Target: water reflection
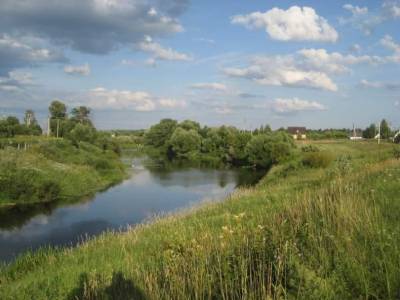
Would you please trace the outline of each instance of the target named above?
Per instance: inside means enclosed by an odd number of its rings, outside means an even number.
[[[177,209],[190,206],[200,201],[223,199],[239,185],[255,183],[261,175],[250,170],[236,170],[228,169],[216,170],[179,164],[175,165],[161,165],[150,164],[142,159],[133,161],[132,176],[119,185],[97,195],[93,199],[73,204],[63,204],[59,205],[51,204],[10,209],[6,211],[0,211],[0,260],[9,261],[16,255],[28,249],[35,249],[44,245],[74,245],[84,236],[92,236],[97,235],[106,230],[114,230],[124,228],[128,225],[135,224],[157,214],[173,211]]]

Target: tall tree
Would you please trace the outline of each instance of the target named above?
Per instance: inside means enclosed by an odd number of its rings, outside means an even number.
[[[65,104],[57,100],[55,100],[50,104],[49,109],[50,115],[52,119],[65,119],[67,115],[66,113],[67,109]]]
[[[90,108],[89,108],[85,106],[80,106],[72,109],[71,113],[72,117],[72,119],[82,124],[88,125],[92,125],[90,118],[90,114],[91,112]]]
[[[25,111],[24,122],[26,126],[26,127],[30,127],[36,125],[37,123],[37,122],[34,111],[30,109]]]
[[[387,121],[384,118],[381,122],[380,126],[381,138],[384,139],[388,139],[390,137],[391,131]]]

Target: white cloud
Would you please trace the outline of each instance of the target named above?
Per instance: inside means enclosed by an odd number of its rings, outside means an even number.
[[[252,80],[261,85],[282,86],[310,88],[332,91],[337,91],[338,89],[331,76],[341,74],[350,71],[349,66],[363,63],[368,64],[378,64],[386,62],[386,59],[376,56],[362,55],[364,56],[346,55],[336,52],[329,53],[324,49],[302,49],[291,55],[271,56],[262,56],[254,57],[247,67],[225,68],[224,71],[226,75],[233,77],[239,77]]]
[[[231,18],[231,23],[243,25],[250,29],[265,29],[272,39],[284,41],[311,41],[332,42],[336,42],[338,38],[338,34],[334,28],[330,26],[326,19],[318,15],[312,7],[304,7],[292,6],[287,10],[283,10],[278,8],[274,8],[264,13],[260,12],[256,12],[246,15],[236,15]]]
[[[379,11],[375,13],[369,11],[367,7],[360,7],[349,4],[344,5],[343,8],[351,12],[351,17],[340,17],[338,22],[342,25],[350,25],[362,31],[366,35],[371,35],[377,26],[389,20],[399,18],[400,16],[400,1],[396,0],[394,1],[384,1]]]
[[[400,89],[400,82],[398,83],[388,82],[370,81],[364,79],[360,81],[360,85],[363,87],[368,88],[381,88],[391,90],[395,90]]]
[[[303,63],[306,69],[308,68],[321,71],[328,73],[338,74],[350,71],[349,70],[348,66],[358,64],[364,63],[371,64],[377,64],[382,62],[382,58],[376,56],[362,55],[364,56],[347,55],[343,55],[337,52],[328,53],[325,49],[304,49],[297,52],[302,56]]]
[[[64,67],[64,72],[71,75],[77,75],[86,76],[90,75],[91,70],[89,64],[87,63],[83,65],[72,66],[74,65],[69,65]]]
[[[384,11],[389,17],[394,18],[399,18],[400,16],[400,1],[384,1],[384,4],[383,2],[382,7]]]
[[[343,5],[343,8],[349,11],[354,15],[364,15],[368,13],[368,9],[369,8],[365,7],[354,6],[350,4],[347,4]]]
[[[338,89],[336,85],[327,74],[319,71],[310,70],[306,70],[300,66],[296,66],[296,62],[292,56],[278,56],[274,57],[255,57],[249,66],[242,68],[228,68],[224,70],[225,74],[232,77],[240,77],[252,80],[261,85],[282,86],[299,87],[321,89],[331,91],[337,91]]]
[[[397,44],[390,35],[385,35],[384,38],[381,39],[380,42],[384,47],[397,53],[400,53],[400,44]]]
[[[122,110],[147,111],[153,111],[156,107],[156,98],[150,94],[146,92],[139,91],[119,90],[108,90],[99,86],[98,88],[92,89],[89,93],[89,105],[94,108],[106,109]]]
[[[158,101],[161,107],[170,108],[183,108],[187,105],[185,101],[181,100],[172,99],[168,98],[163,98]]]
[[[176,51],[171,48],[166,48],[162,47],[159,43],[154,42],[151,37],[147,36],[144,41],[140,42],[136,47],[142,51],[152,54],[153,56],[151,65],[153,65],[156,59],[157,60],[182,61],[189,61],[193,59],[187,54],[183,53],[181,53]]]
[[[212,83],[197,83],[190,86],[193,89],[213,90],[218,91],[227,91],[227,87],[226,85],[221,83],[214,82]]]
[[[271,109],[276,112],[284,114],[285,113],[294,113],[304,111],[319,111],[326,110],[326,107],[320,103],[315,101],[302,100],[298,98],[293,98],[289,99],[281,98],[275,99],[271,104]]]

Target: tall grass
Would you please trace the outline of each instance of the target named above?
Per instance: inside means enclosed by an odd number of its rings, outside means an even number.
[[[307,168],[293,169],[282,166],[274,168],[256,187],[239,190],[224,202],[204,205],[197,209],[166,217],[135,227],[125,233],[108,233],[72,249],[44,249],[38,253],[25,255],[0,271],[0,299],[397,299],[400,291],[400,206],[398,192],[400,184],[400,161],[390,158],[389,147],[363,146],[347,144],[318,145],[341,155],[327,168]]]

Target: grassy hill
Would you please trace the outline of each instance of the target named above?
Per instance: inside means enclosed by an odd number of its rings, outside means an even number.
[[[312,144],[334,159],[325,164],[290,162],[273,168],[256,187],[237,190],[229,199],[219,203],[205,204],[198,208],[135,227],[125,233],[108,233],[70,249],[44,249],[36,253],[24,255],[11,264],[0,269],[0,299],[242,299],[398,299],[400,290],[400,161],[393,158],[393,145],[363,142],[327,141]],[[298,161],[303,161],[307,153],[302,153]]]

